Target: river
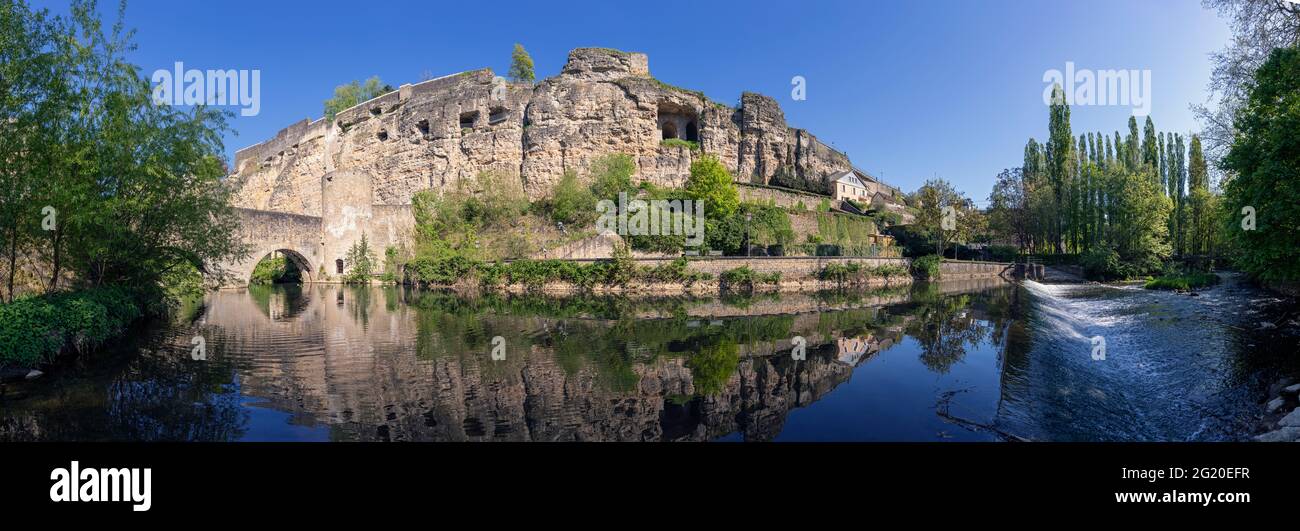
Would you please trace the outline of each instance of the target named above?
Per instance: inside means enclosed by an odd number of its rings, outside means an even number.
[[[326,285],[270,286],[214,293],[186,317],[145,325],[113,349],[59,363],[43,379],[0,387],[0,440],[371,441],[1149,441],[1244,440],[1255,432],[1267,381],[1295,371],[1295,337],[1279,330],[1256,330],[1275,298],[1229,275],[1225,283],[1192,296],[1123,285],[1010,283],[999,280],[948,282],[878,291],[629,300],[615,297],[463,296],[435,291]],[[1094,351],[1094,336],[1105,339],[1104,360]]]

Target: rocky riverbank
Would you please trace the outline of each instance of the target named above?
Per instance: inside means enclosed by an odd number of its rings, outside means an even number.
[[[1270,386],[1268,395],[1272,397],[1265,405],[1265,412],[1264,425],[1268,431],[1254,437],[1254,440],[1261,442],[1300,442],[1300,384],[1293,378],[1283,378]]]
[[[1264,398],[1263,411],[1259,428],[1260,432],[1253,440],[1263,442],[1300,442],[1300,377],[1296,371],[1296,364],[1294,360],[1280,373],[1286,375],[1269,384]],[[1250,311],[1259,319],[1255,333],[1270,337],[1285,344],[1292,343],[1292,348],[1283,347],[1284,357],[1295,357],[1300,341],[1300,309],[1297,299],[1292,297],[1260,299],[1260,307]]]

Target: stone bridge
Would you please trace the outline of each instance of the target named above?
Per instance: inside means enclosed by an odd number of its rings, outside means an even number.
[[[279,251],[288,259],[293,261],[302,272],[304,283],[316,280],[325,263],[322,238],[322,218],[318,217],[259,210],[236,208],[236,212],[241,222],[239,233],[241,241],[248,246],[248,254],[244,259],[217,264],[215,269],[220,271],[226,276],[222,280],[223,287],[235,287],[247,285],[258,262],[271,253]]]

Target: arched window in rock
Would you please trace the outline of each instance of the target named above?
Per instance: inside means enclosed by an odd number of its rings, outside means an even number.
[[[662,127],[662,139],[664,140],[677,139],[678,137],[677,129],[675,124],[671,122],[665,122]]]

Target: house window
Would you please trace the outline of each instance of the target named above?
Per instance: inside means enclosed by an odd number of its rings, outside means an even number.
[[[336,259],[335,263],[336,267],[336,271],[339,275],[344,273],[344,261],[341,259]]]

